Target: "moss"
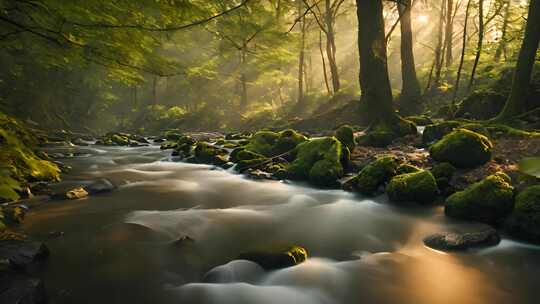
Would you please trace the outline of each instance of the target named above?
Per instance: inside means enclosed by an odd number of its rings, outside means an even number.
[[[391,201],[398,202],[418,202],[424,204],[433,202],[438,194],[438,190],[436,181],[431,172],[425,170],[421,170],[416,172],[398,175],[392,178],[386,187],[386,191]]]
[[[460,128],[469,130],[483,135],[489,138],[490,137],[490,133],[487,128],[483,124],[479,123],[465,123],[460,126]]]
[[[405,119],[413,122],[417,125],[419,126],[423,126],[430,125],[434,123],[433,120],[429,117],[425,115],[419,115],[417,116],[410,116],[405,118]]]
[[[422,136],[422,140],[424,144],[430,144],[439,140],[448,134],[452,132],[455,128],[459,127],[462,123],[455,121],[446,121],[444,122],[428,125],[425,128]]]
[[[407,164],[402,164],[397,168],[396,173],[397,175],[411,173],[417,172],[422,170],[421,169],[413,165]]]
[[[445,206],[445,214],[449,216],[461,219],[474,220],[489,223],[496,224],[509,213],[512,211],[514,199],[514,189],[511,184],[511,180],[505,173],[499,173],[489,176],[481,181],[474,184],[462,191],[455,193],[447,198]]]
[[[391,144],[397,138],[412,134],[416,134],[417,130],[416,126],[413,122],[403,119],[397,116],[395,118],[388,121],[384,121],[375,125],[363,136],[358,139],[358,144],[377,147],[385,147]]]
[[[261,131],[254,134],[249,141],[249,142],[245,147],[245,149],[268,157],[282,154],[292,150],[299,144],[308,140],[305,136],[293,130],[289,129],[278,133],[269,131]]]
[[[456,171],[456,169],[452,164],[445,162],[446,163],[441,163],[437,164],[430,170],[433,175],[435,178],[439,187],[439,189],[444,190],[448,188],[450,184],[450,180],[451,180]]]
[[[324,137],[310,140],[297,146],[295,150],[296,158],[287,169],[291,178],[308,180],[313,184],[320,186],[333,186],[337,184],[337,180],[343,175],[343,168],[341,162],[343,149],[341,142],[334,137]]]
[[[344,125],[339,128],[335,131],[335,137],[344,145],[351,151],[355,148],[354,132],[352,128],[348,125]]]
[[[198,142],[194,150],[194,160],[199,163],[211,164],[220,165],[226,161],[227,151],[223,149],[214,146],[206,142]]]
[[[361,170],[355,179],[356,183],[355,190],[356,190],[365,195],[372,195],[376,193],[379,187],[388,182],[391,178],[397,174],[397,170],[400,164],[398,158],[392,155],[384,155],[379,157]]]
[[[500,113],[506,103],[507,97],[499,92],[496,92],[492,90],[477,90],[461,101],[457,106],[457,110],[455,113],[455,117],[481,120],[487,120],[493,118]]]
[[[487,137],[472,131],[464,129],[457,129],[445,136],[439,141],[430,147],[429,151],[432,158],[437,161],[450,163],[454,166],[461,168],[471,168],[482,165],[489,161],[491,158],[493,145]]]
[[[308,257],[308,254],[306,249],[302,247],[298,246],[293,246],[287,251],[287,255],[288,255],[294,259],[295,264],[299,264],[306,261]]]
[[[240,150],[236,155],[236,160],[239,161],[251,160],[255,159],[266,158],[262,155],[248,150]]]
[[[515,206],[512,213],[505,222],[505,229],[513,235],[519,238],[537,243],[540,243],[540,185],[535,185],[525,189],[516,196]]]
[[[185,136],[180,132],[176,130],[167,130],[163,135],[166,139],[172,141],[176,141]]]
[[[128,137],[116,134],[113,134],[111,137],[111,141],[115,144],[120,146],[124,146],[129,145],[130,141],[129,141]]]

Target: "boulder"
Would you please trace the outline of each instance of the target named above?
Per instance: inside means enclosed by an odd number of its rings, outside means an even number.
[[[91,195],[109,192],[114,190],[116,188],[112,183],[112,182],[107,179],[101,178],[103,179],[99,179],[84,187],[84,189],[87,193]]]
[[[224,149],[214,146],[206,142],[198,142],[195,147],[194,152],[194,160],[196,163],[200,163],[218,165],[222,165],[228,162],[228,152]]]
[[[431,124],[426,126],[422,135],[422,139],[423,143],[427,145],[435,142],[441,139],[446,135],[453,131],[454,129],[459,127],[462,123],[455,121],[446,121],[441,123]]]
[[[88,196],[88,192],[83,188],[81,187],[77,187],[66,192],[65,194],[65,198],[71,200],[80,199]]]
[[[430,170],[433,175],[435,178],[438,186],[441,191],[446,192],[450,185],[450,182],[452,178],[456,171],[456,168],[451,164],[446,162],[444,163],[439,163],[433,166],[431,170]]]
[[[308,256],[306,249],[298,246],[294,246],[285,251],[269,252],[253,252],[243,253],[239,255],[237,259],[250,261],[254,262],[258,264],[266,270],[273,270],[285,268],[294,266],[302,263],[307,260]]]
[[[540,244],[540,185],[535,185],[527,188],[520,192],[516,197],[515,205],[513,211],[507,219],[505,223],[505,229],[512,235],[518,238]]]
[[[433,234],[423,239],[424,244],[429,247],[437,250],[450,251],[465,250],[473,248],[493,246],[497,245],[501,239],[499,235],[495,229],[489,227],[478,231],[462,233],[452,233],[450,232]]]
[[[336,130],[334,136],[344,145],[351,151],[353,151],[356,145],[354,137],[354,130],[348,125],[343,125]]]
[[[420,170],[420,171],[398,175],[392,178],[386,187],[386,191],[391,201],[396,202],[416,202],[424,204],[431,203],[436,199],[438,192],[436,181],[431,172],[424,170]]]
[[[301,143],[307,141],[307,139],[304,135],[300,134],[293,130],[289,129],[278,133],[269,131],[260,131],[254,134],[249,141],[249,143],[245,146],[245,150],[247,150],[266,156],[266,157],[279,155],[292,150]]]
[[[333,137],[324,137],[307,141],[297,146],[294,151],[295,159],[287,168],[288,174],[291,179],[307,180],[314,185],[326,187],[339,185],[337,180],[343,176],[343,168],[342,164],[343,152],[343,147],[340,141]]]
[[[360,171],[353,182],[355,184],[354,189],[365,195],[372,195],[376,194],[379,187],[384,186],[391,178],[397,174],[397,170],[400,164],[400,162],[398,158],[392,155],[382,155],[370,163]]]
[[[487,137],[472,131],[464,129],[457,129],[449,134],[444,136],[441,140],[431,146],[429,150],[431,157],[435,160],[441,162],[447,162],[458,168],[473,168],[487,163],[491,158],[493,145]]]
[[[479,120],[487,120],[493,118],[500,113],[506,103],[507,95],[491,90],[477,90],[461,101],[457,106],[457,110],[455,113],[455,117]]]
[[[412,122],[401,118],[396,115],[396,118],[390,121],[381,122],[373,127],[364,135],[358,138],[357,143],[361,145],[377,147],[385,147],[389,145],[396,139],[400,137],[413,134],[417,134],[417,129],[416,125]]]
[[[456,193],[447,198],[445,205],[445,214],[451,217],[468,220],[474,220],[482,222],[496,224],[513,210],[514,198],[514,189],[511,184],[511,180],[505,173],[496,173],[470,186],[464,190]]]
[[[40,242],[20,240],[2,240],[0,243],[0,260],[8,260],[10,267],[18,269],[25,269],[34,264],[43,260],[49,256],[49,251],[45,244]]]

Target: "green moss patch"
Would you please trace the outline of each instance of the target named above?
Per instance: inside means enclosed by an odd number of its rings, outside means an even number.
[[[505,229],[513,235],[519,238],[537,243],[540,243],[540,185],[532,186],[525,189],[517,195],[513,212],[511,214],[505,222]]]
[[[432,158],[437,161],[450,163],[454,166],[461,168],[471,168],[482,165],[489,161],[491,158],[493,145],[487,137],[472,131],[464,129],[457,129],[445,136],[439,141],[430,147],[429,151]]]
[[[379,187],[380,187],[387,183],[391,178],[397,174],[398,167],[400,166],[400,162],[398,158],[392,155],[384,155],[379,157],[361,170],[355,178],[355,184],[352,188],[365,195],[372,195],[376,193]]]
[[[438,189],[436,181],[430,171],[421,170],[420,171],[398,175],[392,178],[386,187],[386,191],[391,201],[396,202],[416,202],[424,204],[430,203],[434,201],[438,194]]]

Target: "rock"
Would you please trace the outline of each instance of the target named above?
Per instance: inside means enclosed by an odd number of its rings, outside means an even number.
[[[65,194],[65,198],[71,200],[80,199],[88,196],[88,192],[83,188],[82,187],[78,187],[68,191]]]
[[[394,176],[397,174],[397,170],[400,164],[398,158],[392,155],[382,155],[363,168],[355,178],[355,190],[365,195],[372,195],[376,194],[377,190],[386,183]]]
[[[34,264],[43,260],[48,257],[49,251],[45,244],[40,242],[20,240],[2,240],[0,243],[0,260],[8,260],[10,267],[18,269],[24,269]]]
[[[153,143],[162,143],[166,141],[166,139],[162,138],[157,138],[153,140]]]
[[[89,146],[89,143],[86,142],[80,138],[77,138],[71,141],[74,145],[81,146]]]
[[[378,124],[373,127],[364,135],[358,138],[357,143],[361,145],[377,147],[385,147],[391,144],[397,138],[412,134],[417,134],[417,129],[416,125],[412,122],[401,118],[396,115],[396,118],[390,121],[386,121]]]
[[[396,202],[416,202],[424,204],[430,203],[436,200],[438,193],[436,181],[431,172],[424,170],[420,170],[420,171],[398,175],[392,178],[386,187],[386,191],[391,201]]]
[[[352,152],[355,147],[356,143],[355,144],[354,134],[354,130],[348,125],[343,125],[335,131],[335,137]]]
[[[273,175],[270,173],[257,169],[251,169],[246,171],[246,176],[252,179],[257,179],[261,180],[266,179],[268,180],[273,179]]]
[[[273,270],[285,268],[294,266],[300,264],[307,260],[308,255],[306,249],[298,246],[294,246],[289,249],[284,251],[274,252],[253,252],[243,253],[239,255],[237,259],[246,260],[254,262],[258,264],[266,270]]]
[[[340,141],[333,137],[324,137],[307,141],[297,146],[293,154],[296,156],[293,162],[288,166],[287,170],[288,174],[291,179],[307,180],[314,185],[326,187],[339,185],[338,181],[343,175],[342,156],[343,158],[343,147]]]
[[[91,195],[109,192],[115,190],[116,188],[112,183],[112,182],[106,179],[102,178],[97,180],[86,186],[84,186],[84,190],[89,194]]]
[[[47,302],[47,297],[43,282],[40,279],[28,277],[11,271],[0,271],[0,303],[5,304],[39,304]]]
[[[493,145],[487,137],[472,131],[464,129],[457,129],[445,136],[439,141],[431,146],[429,150],[431,157],[435,160],[441,162],[449,162],[454,166],[460,168],[473,168],[484,164],[490,160],[492,156],[492,151]]]
[[[430,171],[431,171],[437,182],[438,188],[446,193],[446,189],[450,186],[450,182],[452,178],[456,171],[456,169],[452,164],[448,163],[441,163],[434,165]]]
[[[495,229],[489,228],[478,231],[463,233],[438,233],[424,238],[424,244],[429,247],[437,250],[450,251],[463,250],[480,247],[495,246],[500,242],[501,238]]]
[[[249,141],[249,143],[245,146],[245,150],[257,153],[267,157],[279,155],[292,150],[301,143],[302,143],[308,140],[304,135],[300,134],[293,130],[288,129],[278,133],[269,131],[260,131],[254,134]]]
[[[540,185],[536,185],[527,188],[520,192],[516,197],[515,206],[512,212],[505,222],[505,228],[512,236],[539,244],[540,244]]]
[[[402,164],[397,168],[396,173],[398,175],[417,172],[422,170],[421,169],[413,165],[407,164]]]
[[[219,166],[224,164],[228,162],[228,152],[221,148],[212,145],[206,142],[198,142],[194,150],[194,161],[198,163],[211,164]]]
[[[457,110],[455,113],[455,117],[479,120],[487,120],[493,118],[502,111],[507,99],[507,95],[490,90],[477,90],[461,101],[457,106]]]
[[[251,133],[247,132],[243,133],[230,133],[225,136],[225,140],[237,140],[248,139],[252,136]]]
[[[474,220],[487,223],[496,224],[513,210],[514,198],[513,188],[511,184],[511,180],[505,173],[497,173],[488,177],[470,186],[464,190],[456,193],[447,198],[445,205],[445,215],[459,219]]]
[[[445,121],[440,123],[432,124],[426,126],[422,135],[422,140],[424,144],[428,145],[437,141],[441,139],[446,135],[452,132],[454,129],[459,127],[462,123],[455,121]]]
[[[432,119],[429,117],[425,115],[419,115],[417,116],[409,116],[405,118],[406,120],[414,122],[417,126],[426,126],[434,123]]]

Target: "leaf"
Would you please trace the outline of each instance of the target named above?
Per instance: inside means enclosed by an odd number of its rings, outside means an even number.
[[[526,158],[520,161],[518,165],[519,169],[520,172],[527,175],[533,176],[537,178],[540,178],[540,157],[532,157],[530,158]]]

